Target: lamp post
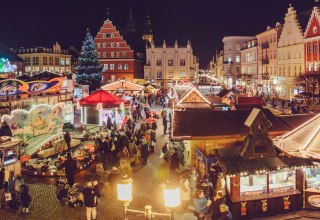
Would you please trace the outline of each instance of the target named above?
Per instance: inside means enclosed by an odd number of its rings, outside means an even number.
[[[128,207],[133,198],[132,193],[132,180],[130,177],[124,176],[121,180],[117,185],[117,199],[123,203],[124,210],[124,220],[128,220],[127,216],[127,212],[144,214],[145,219],[150,219],[154,217],[152,216],[165,216],[170,217],[170,220],[174,220],[174,214],[172,210],[173,208],[177,207],[181,204],[180,197],[180,190],[178,186],[177,187],[171,184],[172,185],[165,186],[163,190],[164,200],[164,204],[170,211],[170,213],[162,213],[152,212],[152,207],[151,205],[147,205],[144,207],[144,211],[140,210],[130,209]]]

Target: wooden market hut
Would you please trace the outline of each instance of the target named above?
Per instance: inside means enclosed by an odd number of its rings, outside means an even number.
[[[263,112],[259,109],[253,109],[245,122],[245,124],[249,129],[242,146],[231,149],[222,149],[218,150],[218,160],[223,172],[226,177],[226,182],[228,194],[227,199],[234,219],[249,219],[260,216],[273,215],[300,209],[303,207],[303,188],[304,178],[303,169],[314,166],[311,160],[284,156],[275,151],[275,147],[269,136],[268,130],[272,125]]]
[[[113,92],[126,92],[133,93],[143,91],[145,87],[141,85],[137,84],[128,81],[122,80],[118,80],[120,81],[113,82],[105,85],[101,87],[101,89],[106,91]]]

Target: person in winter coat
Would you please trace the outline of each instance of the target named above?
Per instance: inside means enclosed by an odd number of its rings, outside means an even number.
[[[202,180],[200,182],[198,186],[199,189],[202,189],[206,198],[209,199],[213,197],[213,186],[211,182],[209,180],[208,175],[204,175]]]
[[[67,145],[69,152],[71,148],[71,138],[69,130],[67,130],[64,136],[64,139]]]
[[[214,195],[213,202],[211,208],[211,214],[212,212],[211,219],[214,220],[218,220],[220,215],[221,215],[220,209],[220,205],[225,204],[226,200],[225,198],[219,190],[215,196]]]
[[[187,176],[182,176],[180,179],[180,185],[181,191],[180,189],[181,195],[181,199],[182,207],[183,209],[187,209],[191,198],[191,190],[189,185],[189,181]]]
[[[8,180],[8,192],[13,193],[14,191],[14,180],[15,182],[14,172],[12,172],[14,171],[10,172],[10,176]]]
[[[21,200],[23,209],[22,211],[26,213],[29,213],[29,210],[31,202],[31,196],[29,192],[29,187],[25,184],[23,184],[19,187],[21,188],[20,192],[21,190]]]
[[[173,171],[174,171],[179,168],[179,159],[178,152],[177,148],[174,148],[175,152],[174,153],[171,157],[170,166],[170,170]]]
[[[97,197],[95,191],[94,191],[92,182],[88,182],[86,187],[84,188],[82,193],[84,198],[84,202],[86,209],[87,220],[96,219],[97,213],[96,206],[97,208]]]
[[[141,139],[141,151],[142,161],[143,159],[142,165],[147,165],[147,160],[149,152],[148,148],[148,144],[146,139],[147,138],[143,137]]]
[[[65,168],[65,171],[68,183],[70,187],[72,187],[74,183],[74,172],[76,171],[77,167],[76,160],[74,160],[71,156],[70,152],[68,152],[67,157],[67,158],[58,168],[60,169]]]
[[[167,143],[162,147],[161,151],[163,154],[163,158],[166,162],[170,162],[170,159],[171,157],[168,145],[168,143]]]
[[[226,182],[224,178],[224,176],[222,172],[221,171],[218,175],[218,178],[215,190],[215,194],[217,191],[221,191],[224,197],[225,195],[226,197]]]
[[[219,218],[217,219],[220,220],[232,220],[232,215],[230,211],[229,212],[229,207],[227,205],[223,204],[221,204],[220,207],[220,211],[221,213]]]
[[[191,170],[189,176],[189,183],[191,190],[191,195],[193,196],[195,194],[197,187],[198,180],[199,176],[195,168],[191,168]]]
[[[197,190],[196,192],[196,196],[193,200],[193,204],[195,208],[194,215],[197,216],[197,220],[204,220],[205,217],[209,210],[209,206],[211,205],[211,200],[207,200],[204,196],[204,194],[202,190]]]

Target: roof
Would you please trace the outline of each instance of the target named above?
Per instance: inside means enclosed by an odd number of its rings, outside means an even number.
[[[262,171],[266,172],[267,171],[276,171],[279,169],[297,167],[313,166],[313,163],[309,160],[297,158],[290,158],[283,156],[282,157],[278,156],[263,157],[255,159],[243,159],[238,153],[238,148],[229,148],[225,149],[218,149],[219,154],[218,159],[219,157],[219,163],[221,166],[224,173],[228,175],[245,175],[254,174],[258,173]]]
[[[173,115],[174,115],[174,119],[175,125],[173,128],[173,136],[209,136],[232,135],[245,135],[249,132],[249,128],[244,124],[252,110],[221,111],[216,111],[209,109],[200,109],[198,110],[175,111]],[[289,131],[292,129],[280,119],[271,113],[269,109],[262,109],[262,111],[268,119],[272,124],[271,128],[268,130],[271,132],[284,132]]]
[[[140,91],[144,89],[145,87],[141,85],[133,83],[127,81],[121,82],[123,81],[115,81],[117,82],[110,83],[103,86],[100,88],[106,91],[116,91],[120,90],[127,91]]]
[[[279,118],[285,123],[293,129],[294,129],[307,121],[314,117],[314,115],[312,114],[295,114],[291,115],[279,115]]]
[[[121,103],[126,103],[126,101],[106,91],[102,90],[99,90],[80,100],[80,104],[83,106],[90,105],[88,106],[97,105],[100,103],[101,103],[103,107],[115,107],[120,106]]]
[[[281,150],[288,154],[292,156],[304,158],[311,158],[315,159],[320,160],[320,113],[309,120],[294,129],[290,132],[275,139],[274,140],[275,145]]]
[[[266,106],[266,104],[265,100],[261,97],[248,97],[238,96],[238,100],[237,105],[257,105]]]
[[[188,105],[193,104],[200,104],[201,102],[202,106],[201,107],[199,106],[193,105],[197,108],[201,108],[204,103],[205,108],[206,108],[210,107],[211,103],[194,87],[190,89],[192,90],[188,90],[186,94],[181,97],[177,104],[177,106],[181,107],[183,106],[188,107]],[[195,98],[196,95],[199,98]],[[191,98],[192,100],[189,99]]]
[[[235,88],[230,89],[224,88],[217,94],[217,96],[222,97],[226,96],[229,92],[233,93],[233,95],[235,95],[239,94],[239,91]]]

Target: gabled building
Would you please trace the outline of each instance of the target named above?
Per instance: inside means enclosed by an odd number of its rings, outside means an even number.
[[[279,81],[281,85],[280,96],[281,97],[288,99],[295,93],[295,77],[305,72],[304,47],[304,30],[308,20],[310,16],[311,11],[306,11],[298,14],[292,5],[290,4],[287,12],[285,16],[285,20],[279,40],[278,45],[278,59]]]
[[[304,55],[305,61],[304,59],[305,67],[305,72],[306,74],[319,73],[320,55],[319,51],[320,37],[320,11],[318,7],[314,7],[313,9],[307,25],[306,29],[304,33],[304,51],[305,57]]]

